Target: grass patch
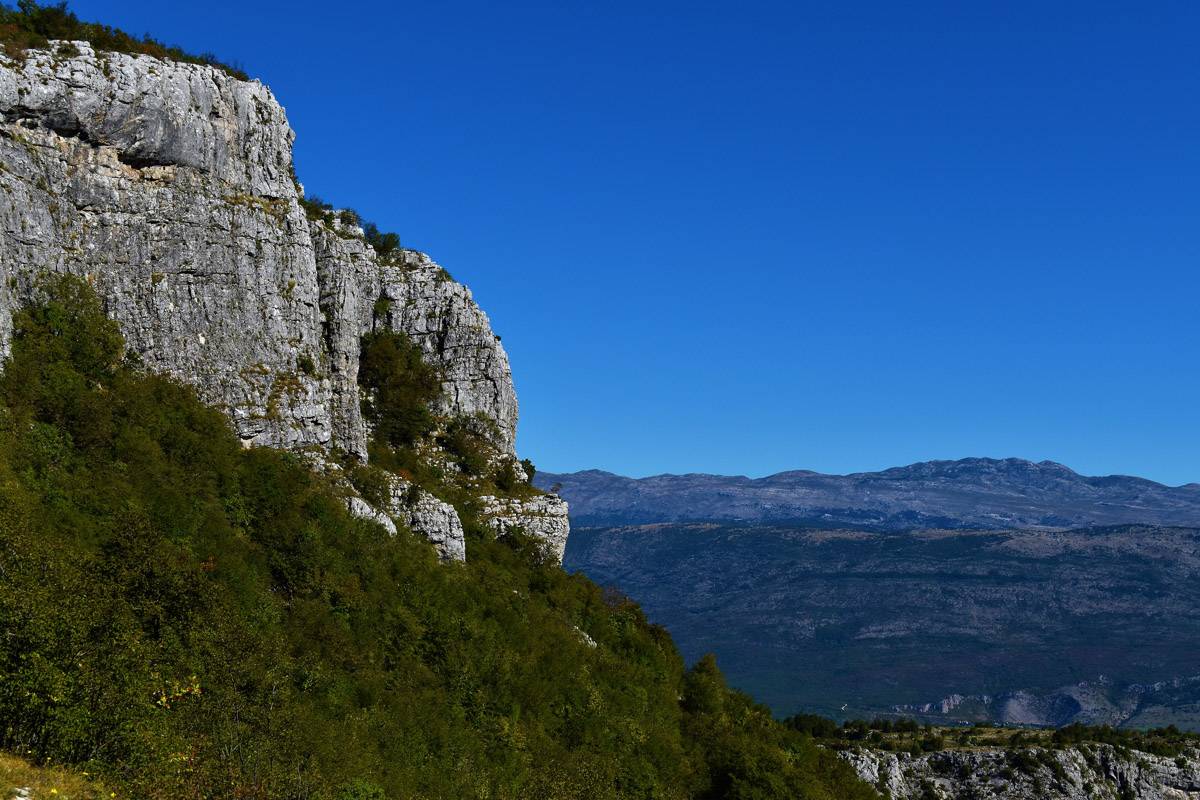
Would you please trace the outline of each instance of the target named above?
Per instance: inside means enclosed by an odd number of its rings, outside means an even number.
[[[0,753],[0,795],[6,798],[12,795],[13,790],[25,789],[30,800],[111,800],[115,793],[109,791],[104,785],[77,771],[59,767],[39,766],[21,757],[6,753]]]

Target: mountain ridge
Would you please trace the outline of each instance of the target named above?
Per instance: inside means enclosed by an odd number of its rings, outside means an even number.
[[[848,478],[867,476],[873,476],[910,470],[917,467],[937,465],[957,465],[983,463],[990,464],[1022,464],[1036,467],[1057,468],[1070,474],[1086,480],[1101,480],[1114,478],[1135,480],[1170,489],[1200,489],[1200,482],[1195,481],[1174,485],[1128,473],[1112,473],[1104,475],[1086,475],[1073,469],[1064,463],[1048,459],[1037,461],[1016,457],[967,456],[956,459],[931,459],[875,470],[865,470],[843,473],[829,472],[807,469],[794,469],[782,470],[757,477],[740,474],[732,474],[709,472],[664,472],[635,477],[599,468],[592,468],[563,472],[542,471],[545,476],[563,477],[586,475],[596,475],[621,478],[633,481],[641,481],[659,478],[688,477],[700,476],[754,482],[785,476],[811,476]]]
[[[933,460],[869,472],[829,474],[805,470],[789,470],[757,478],[706,473],[668,474],[631,478],[600,470],[586,470],[573,473],[539,473],[535,480],[542,489],[554,489],[572,505],[572,519],[583,525],[638,524],[658,522],[721,521],[791,523],[892,530],[934,527],[1003,529],[1040,527],[1058,529],[1120,524],[1200,525],[1200,484],[1168,485],[1133,475],[1086,476],[1057,461],[971,457],[954,460]]]

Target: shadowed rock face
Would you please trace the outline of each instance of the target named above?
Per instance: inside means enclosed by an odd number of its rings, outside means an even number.
[[[293,176],[292,133],[281,106],[263,84],[235,79],[214,68],[94,50],[80,41],[75,56],[63,57],[55,51],[30,51],[19,62],[0,54],[0,351],[8,352],[13,311],[26,300],[43,272],[70,272],[90,281],[145,364],[195,385],[204,400],[225,409],[245,443],[327,452],[336,449],[365,458],[369,432],[361,417],[357,384],[360,336],[378,325],[408,333],[445,378],[438,411],[448,415],[482,415],[494,422],[500,450],[513,451],[518,409],[507,356],[469,291],[423,254],[408,251],[380,260],[357,228],[309,220],[300,205],[301,191]],[[452,537],[441,508],[423,526]],[[461,551],[461,527],[443,550],[454,555]],[[565,504],[558,500],[554,511],[565,525]]]
[[[973,458],[956,461],[933,461],[871,473],[828,475],[804,471],[785,472],[759,479],[701,474],[669,475],[633,479],[595,470],[566,474],[538,474],[537,481],[543,488],[561,484],[561,495],[572,504],[572,520],[579,525],[612,525],[687,521],[789,523],[882,530],[903,530],[932,527],[1003,529],[1034,527],[1061,528],[1121,524],[1200,525],[1200,484],[1172,488],[1148,480],[1124,476],[1086,477],[1058,463]]]

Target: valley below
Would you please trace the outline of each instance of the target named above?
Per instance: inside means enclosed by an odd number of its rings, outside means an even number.
[[[756,525],[664,524],[573,529],[563,564],[638,599],[652,620],[668,628],[689,660],[714,651],[733,684],[768,704],[780,716],[804,710],[844,718],[892,715],[952,723],[991,721],[1021,725],[1106,724],[1115,726],[1200,728],[1200,583],[1200,529],[1126,526],[1065,530],[936,530],[891,532]]]

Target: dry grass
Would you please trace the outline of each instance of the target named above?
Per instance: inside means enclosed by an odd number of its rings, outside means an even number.
[[[12,800],[16,798],[26,798],[30,800],[112,800],[116,795],[97,782],[92,781],[86,773],[75,772],[52,766],[36,766],[23,758],[0,752],[0,800]]]

